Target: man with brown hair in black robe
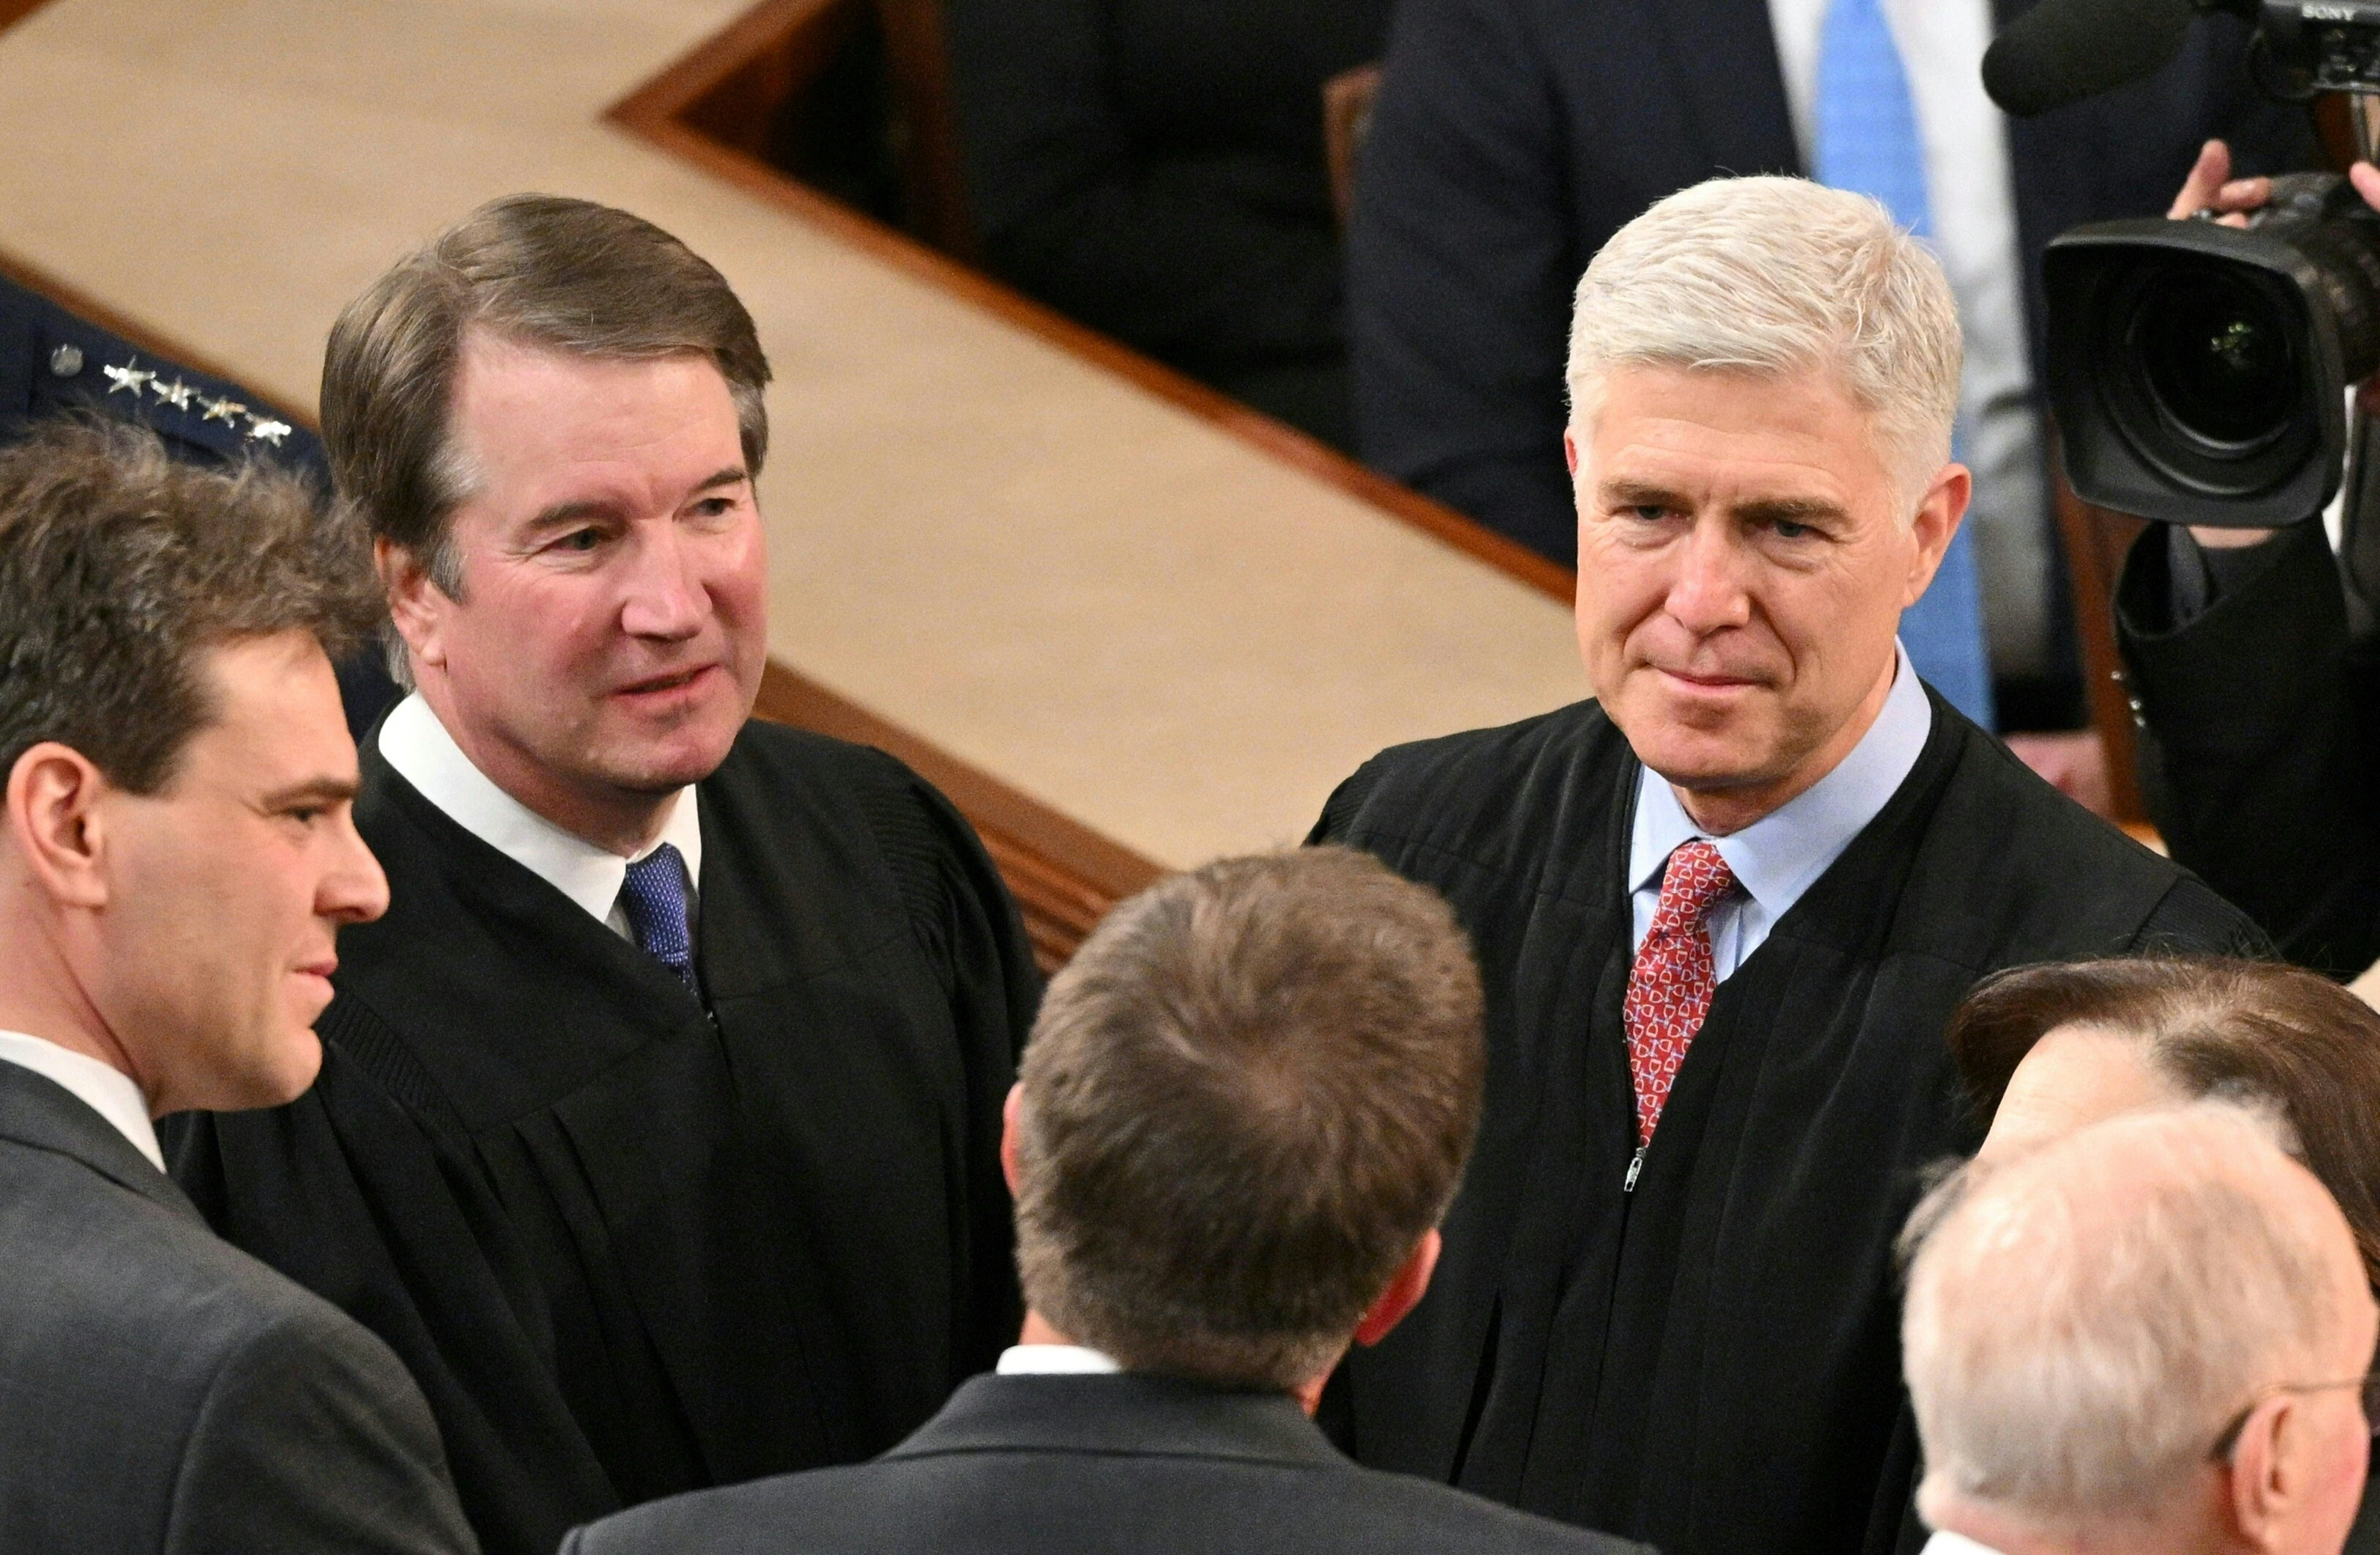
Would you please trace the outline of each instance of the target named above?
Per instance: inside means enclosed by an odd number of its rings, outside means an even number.
[[[2236,948],[2257,942],[2248,922],[2193,880],[2059,796],[1917,680],[1894,640],[1899,613],[1925,589],[1966,507],[1969,472],[1948,459],[1961,362],[1956,311],[1937,263],[1869,200],[1786,178],[1698,185],[1657,205],[1600,251],[1578,289],[1568,447],[1580,512],[1579,637],[1596,700],[1515,725],[1398,747],[1368,762],[1331,797],[1314,837],[1360,846],[1445,893],[1474,937],[1487,979],[1491,1060],[1485,1123],[1430,1294],[1402,1329],[1347,1364],[1326,1407],[1354,1455],[1687,1555],[1891,1550],[1911,1532],[1915,1446],[1900,1390],[1892,1246],[1930,1161],[1973,1140],[1941,1035],[1950,1008],[1981,975],[2014,964],[2148,947]]]
[[[489,206],[385,275],[341,317],[325,362],[323,433],[342,492],[366,512],[414,689],[366,742],[356,821],[390,877],[389,915],[342,942],[320,1084],[296,1106],[199,1121],[177,1169],[222,1233],[377,1330],[419,1379],[442,1430],[464,1509],[491,1555],[548,1555],[571,1525],[666,1494],[870,1456],[903,1438],[1015,1337],[1021,1315],[998,1151],[1002,1108],[1038,985],[1014,910],[967,825],[923,782],[884,755],[747,720],[764,663],[766,564],[753,486],[765,449],[764,361],[747,315],[715,270],[645,222],[584,202],[526,195]]]

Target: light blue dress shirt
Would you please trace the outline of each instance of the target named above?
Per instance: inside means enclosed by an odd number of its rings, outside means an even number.
[[[1763,943],[1773,927],[1884,808],[1914,768],[1930,733],[1933,711],[1924,687],[1899,647],[1894,682],[1875,722],[1845,758],[1817,783],[1769,815],[1726,837],[1713,837],[1694,824],[1667,781],[1640,767],[1628,868],[1633,919],[1633,946],[1641,947],[1652,923],[1668,859],[1674,849],[1694,837],[1712,841],[1738,884],[1710,910],[1706,920],[1718,979],[1725,980]]]

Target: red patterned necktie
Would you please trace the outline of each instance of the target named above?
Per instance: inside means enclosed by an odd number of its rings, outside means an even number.
[[[1685,1051],[1705,1019],[1716,984],[1714,955],[1706,919],[1709,909],[1736,883],[1730,869],[1711,843],[1695,838],[1681,845],[1670,856],[1652,924],[1635,956],[1624,999],[1623,1016],[1634,1084],[1640,1146],[1648,1144]]]

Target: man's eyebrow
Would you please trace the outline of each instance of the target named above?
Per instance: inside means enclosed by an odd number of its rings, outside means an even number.
[[[1799,522],[1839,520],[1846,516],[1846,511],[1838,502],[1812,495],[1756,498],[1734,505],[1731,510],[1736,518],[1755,523]]]
[[[538,513],[528,523],[528,531],[534,533],[559,528],[587,518],[601,516],[613,511],[612,504],[596,500],[573,500],[554,504]]]
[[[601,500],[577,499],[554,504],[538,513],[528,523],[528,532],[537,533],[559,528],[588,518],[609,515],[616,510],[614,504]],[[741,465],[720,468],[692,488],[694,495],[748,481],[750,476]]]
[[[1693,504],[1681,493],[1649,482],[1624,478],[1615,478],[1600,482],[1597,496],[1604,504],[1611,506],[1639,506],[1670,508],[1686,508]]]
[[[354,801],[358,792],[359,785],[358,780],[334,777],[319,777],[303,781],[266,795],[261,804],[268,809],[299,808],[310,805],[318,807]]]

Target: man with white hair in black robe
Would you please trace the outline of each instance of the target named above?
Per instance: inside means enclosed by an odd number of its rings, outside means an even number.
[[[1491,1063],[1486,1117],[1430,1296],[1388,1342],[1350,1361],[1327,1407],[1354,1455],[1688,1555],[1895,1549],[1908,1534],[1916,1449],[1900,1395],[1892,1247],[1926,1162],[1971,1140],[1941,1033],[1957,1000],[1993,969],[2050,958],[2257,945],[2250,922],[2184,872],[2055,792],[1916,678],[1895,638],[1899,615],[1925,591],[1966,509],[1971,476],[1949,457],[1961,355],[1955,305],[1937,261],[1870,200],[1791,178],[1713,180],[1658,202],[1599,251],[1577,290],[1566,445],[1579,513],[1578,636],[1595,699],[1518,724],[1396,747],[1366,764],[1331,796],[1313,837],[1364,848],[1448,895],[1476,942],[1488,983]]]

